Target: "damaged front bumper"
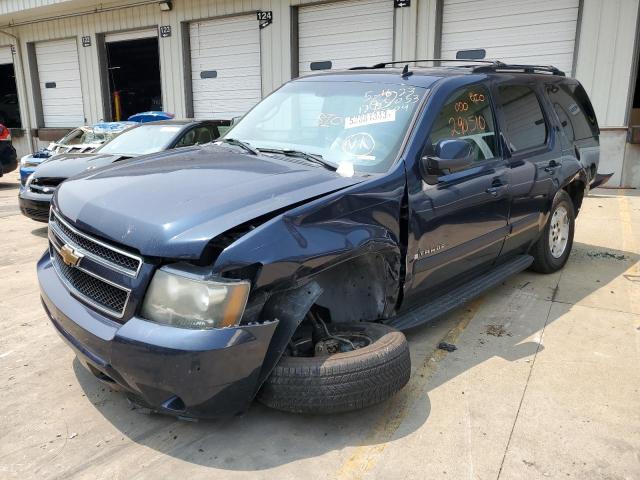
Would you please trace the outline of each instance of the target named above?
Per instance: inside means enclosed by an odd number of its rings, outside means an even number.
[[[98,379],[112,387],[126,392],[135,402],[157,411],[183,417],[208,418],[239,414],[247,410],[259,386],[258,381],[264,358],[278,321],[211,330],[189,330],[162,325],[134,316],[123,324],[117,323],[86,306],[71,295],[55,273],[48,252],[38,262],[37,268],[43,306],[52,323],[62,338],[72,347],[81,363]]]

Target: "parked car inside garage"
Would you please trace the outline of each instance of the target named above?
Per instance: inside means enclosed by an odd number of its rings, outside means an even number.
[[[149,122],[135,126],[118,135],[92,153],[66,153],[57,155],[43,162],[28,178],[20,190],[19,201],[21,212],[26,216],[37,221],[47,222],[50,202],[53,193],[60,183],[86,170],[94,170],[118,161],[171,149],[204,144],[212,141],[220,136],[220,130],[231,123],[225,120],[165,120],[167,121]]]
[[[562,269],[571,251],[576,217],[599,164],[599,128],[590,102],[581,85],[555,68],[485,62],[450,68],[397,68],[387,63],[357,70],[309,76],[289,82],[249,111],[222,140],[210,145],[153,155],[81,175],[62,184],[55,193],[50,216],[50,246],[37,265],[44,308],[58,332],[97,379],[125,391],[129,398],[156,411],[186,417],[206,417],[244,413],[254,397],[273,408],[294,412],[333,413],[357,409],[386,400],[405,385],[410,375],[409,350],[401,330],[425,324],[528,267],[545,274]],[[572,114],[561,122],[550,98],[559,90],[566,94]]]

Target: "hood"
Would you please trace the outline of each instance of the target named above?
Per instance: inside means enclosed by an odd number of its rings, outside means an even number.
[[[53,156],[41,163],[36,170],[34,174],[34,178],[69,178],[89,170],[89,171],[109,165],[123,157],[119,155],[92,153],[66,153]]]
[[[323,195],[360,182],[362,178],[344,178],[323,168],[231,151],[228,147],[208,146],[175,150],[138,159],[93,173],[89,173],[65,182],[57,189],[55,204],[64,216],[82,230],[134,249],[145,255],[177,259],[198,259],[211,239],[234,227],[256,218],[318,196]]]

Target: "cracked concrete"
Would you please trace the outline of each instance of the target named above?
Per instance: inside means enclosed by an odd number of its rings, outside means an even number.
[[[299,416],[272,411],[256,403],[245,417],[210,422],[188,423],[165,417],[143,415],[131,410],[123,396],[104,387],[82,369],[48,323],[39,302],[34,264],[46,245],[46,228],[17,214],[17,174],[0,179],[0,388],[3,407],[0,417],[0,479],[139,478],[240,478],[317,479],[404,478],[535,479],[539,478],[640,479],[640,206],[640,196],[632,191],[597,190],[587,198],[577,223],[574,250],[565,270],[549,276],[523,272],[495,290],[429,326],[408,332],[414,373],[406,388],[385,404],[354,413],[329,417]],[[459,347],[451,353],[436,348],[441,340]]]

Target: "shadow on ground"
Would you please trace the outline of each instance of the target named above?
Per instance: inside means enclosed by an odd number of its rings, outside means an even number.
[[[47,238],[48,236],[48,227],[46,226],[41,226],[43,227],[36,228],[31,231],[31,234],[42,238]]]
[[[15,182],[7,181],[0,181],[0,191],[3,190],[7,190],[16,189],[16,191],[19,187],[19,183]]]
[[[392,428],[384,441],[404,437],[422,426],[430,415],[431,407],[428,395],[430,391],[491,358],[498,356],[510,361],[517,361],[542,349],[539,343],[530,341],[530,337],[539,332],[544,320],[535,321],[519,324],[518,328],[485,342],[479,339],[472,348],[467,340],[458,351],[445,354],[456,356],[455,362],[448,362],[446,370],[439,369],[437,375],[416,383],[420,387],[408,394],[406,388],[387,403],[356,412],[325,417],[294,415],[271,410],[255,402],[249,412],[242,417],[193,423],[162,416],[141,414],[131,408],[121,393],[111,391],[101,384],[75,360],[74,367],[77,378],[88,398],[99,412],[121,432],[135,442],[164,454],[199,465],[237,471],[259,471],[310,457],[316,457],[344,447],[380,443],[383,439],[370,433],[384,421]],[[596,277],[585,279],[585,287],[578,293],[584,298],[625,273],[640,257],[632,253],[575,243],[569,263],[563,272],[593,271]],[[525,271],[485,296],[493,296],[492,301],[506,303],[514,294],[527,296],[531,301],[540,300],[553,301],[558,293],[558,279]],[[446,321],[453,327],[463,312],[463,307],[432,325],[413,329],[408,335],[413,355],[427,344],[437,344],[439,339],[428,338]],[[65,473],[70,476],[81,471],[100,459],[94,456]],[[471,322],[485,322],[481,330],[493,328],[491,316],[477,315]],[[433,351],[422,351],[421,364],[426,365]],[[102,455],[105,459],[114,454],[106,448]],[[555,309],[565,312],[571,309],[572,303],[566,303],[566,309]],[[546,325],[558,319],[559,315],[546,320]],[[403,410],[411,415],[402,422]],[[421,369],[414,361],[414,369]]]

